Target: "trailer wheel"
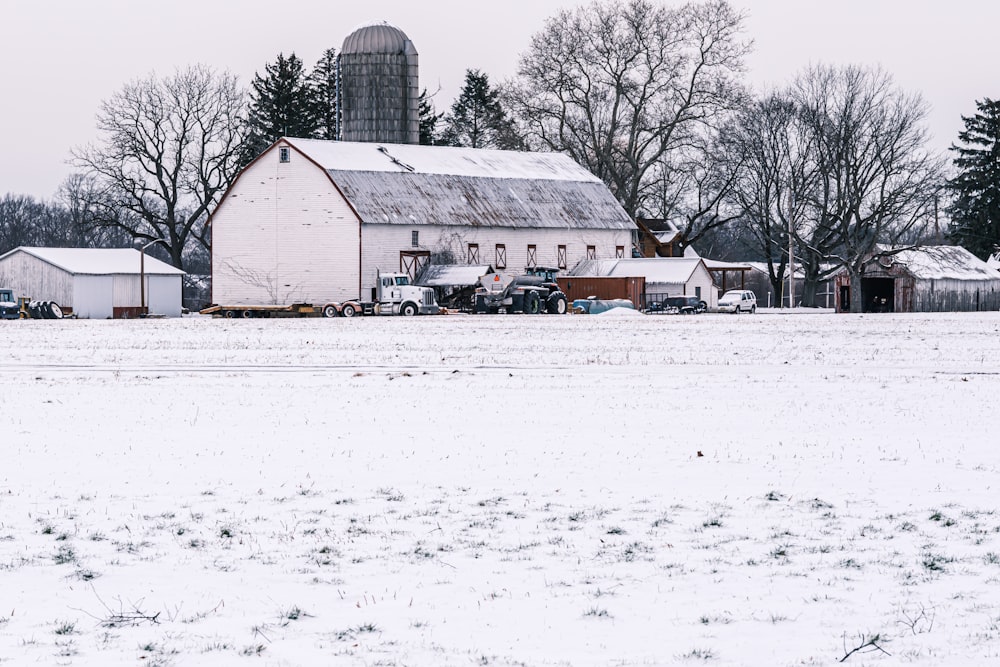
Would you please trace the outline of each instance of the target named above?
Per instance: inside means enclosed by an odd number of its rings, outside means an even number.
[[[322,312],[323,317],[328,318],[332,318],[337,317],[338,313],[337,308],[334,304],[328,304],[323,307]]]
[[[343,317],[351,317],[355,316],[356,312],[356,307],[352,304],[348,303],[343,305],[341,311]]]
[[[235,319],[237,316],[237,311],[231,310],[226,310],[224,313],[224,317],[228,319]]]
[[[417,313],[417,308],[415,304],[411,302],[407,302],[402,306],[400,311],[401,315],[410,317],[411,316],[415,316]]]
[[[551,314],[566,314],[568,305],[567,299],[564,294],[556,292],[548,297],[547,304],[547,312]]]
[[[241,313],[241,317],[245,319],[253,318],[255,316],[254,315],[253,311],[249,310],[243,310]]]
[[[540,298],[538,292],[534,291],[531,291],[524,295],[523,308],[523,312],[527,314],[538,314],[540,310]]]
[[[52,319],[62,319],[63,315],[62,310],[59,305],[54,302],[49,302],[48,306],[48,310]]]

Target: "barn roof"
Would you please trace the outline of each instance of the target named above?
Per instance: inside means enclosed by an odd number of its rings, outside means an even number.
[[[960,246],[925,246],[901,251],[888,255],[892,262],[903,265],[908,272],[918,279],[938,280],[943,279],[980,281],[985,280],[1000,280],[1000,272],[989,267],[988,264]]]
[[[140,251],[132,248],[118,249],[22,247],[13,249],[0,257],[0,261],[18,252],[23,252],[70,273],[88,275],[140,274]],[[144,261],[144,273],[151,275],[184,275],[183,271],[147,255]]]
[[[704,266],[704,261],[700,258],[634,258],[630,259],[602,260],[583,260],[568,274],[574,276],[617,277],[645,277],[646,283],[661,283],[682,284],[688,281],[700,265]]]
[[[325,170],[365,223],[409,225],[432,224],[462,226],[632,230],[636,227],[604,183],[563,154],[414,145],[330,141],[286,138],[287,142]]]

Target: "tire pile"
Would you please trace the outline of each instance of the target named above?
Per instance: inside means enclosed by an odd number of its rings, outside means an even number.
[[[59,319],[63,318],[63,312],[59,305],[51,301],[37,301],[33,300],[28,303],[28,313],[31,319]]]

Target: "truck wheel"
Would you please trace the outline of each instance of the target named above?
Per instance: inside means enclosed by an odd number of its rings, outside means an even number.
[[[417,313],[417,309],[416,305],[411,302],[407,302],[402,306],[400,311],[401,315],[410,317],[411,316],[415,316]]]
[[[355,316],[356,312],[356,307],[352,304],[349,303],[342,306],[341,313],[343,317],[351,317]]]
[[[337,317],[338,312],[336,306],[333,304],[328,304],[323,307],[322,312],[323,317],[328,318],[332,318]]]
[[[62,319],[63,315],[62,311],[59,305],[54,302],[49,302],[49,306],[48,310],[50,314],[52,319]]]
[[[547,312],[551,314],[565,314],[567,311],[567,306],[568,302],[564,294],[557,293],[549,296],[547,303]]]
[[[530,291],[524,296],[523,307],[523,312],[527,314],[538,314],[540,309],[540,299],[538,293],[534,291]]]

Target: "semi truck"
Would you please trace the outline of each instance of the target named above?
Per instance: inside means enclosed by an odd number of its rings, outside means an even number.
[[[412,316],[426,314],[437,314],[439,310],[433,289],[411,285],[409,277],[406,273],[378,273],[373,300],[351,299],[340,302],[329,302],[321,304],[297,303],[282,305],[239,304],[213,305],[201,310],[199,313],[228,318],[246,318],[296,316],[351,317],[359,315],[395,315]]]
[[[535,266],[527,268],[524,275],[513,275],[501,273],[488,274],[481,277],[474,296],[474,313],[513,313],[536,314],[543,312],[554,314],[565,314],[567,310],[567,298],[556,281],[557,268]]]

